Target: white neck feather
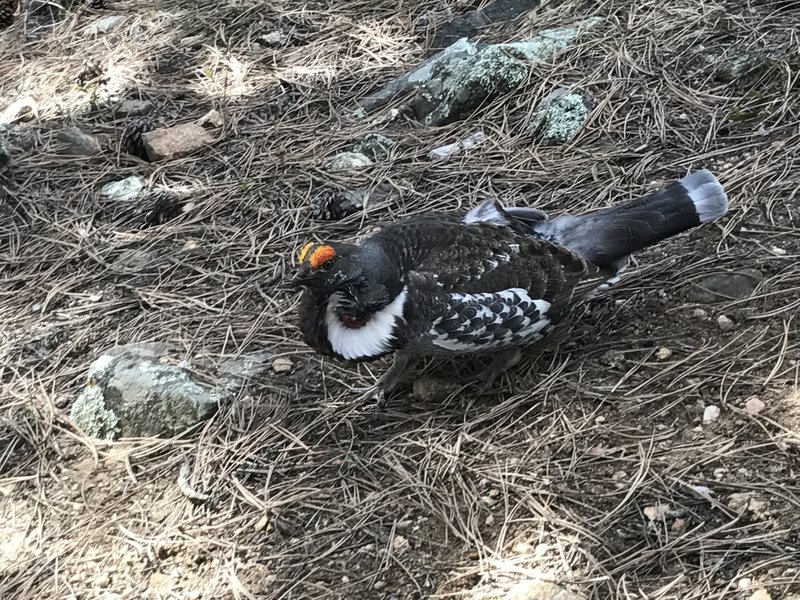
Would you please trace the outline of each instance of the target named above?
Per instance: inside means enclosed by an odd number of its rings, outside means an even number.
[[[395,326],[398,319],[403,320],[403,311],[407,296],[407,289],[405,286],[391,303],[381,310],[376,312],[363,327],[355,329],[345,327],[339,320],[336,309],[341,297],[339,293],[332,294],[328,301],[325,318],[327,329],[328,338],[334,352],[348,360],[362,359],[380,356],[392,349],[392,343],[395,337]]]

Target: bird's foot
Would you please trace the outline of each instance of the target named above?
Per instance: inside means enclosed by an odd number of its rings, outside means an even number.
[[[418,355],[406,352],[398,351],[395,355],[394,361],[391,366],[386,372],[379,383],[376,400],[378,407],[382,408],[386,405],[388,398],[396,392],[406,381],[417,365],[420,359]]]
[[[468,383],[476,385],[474,392],[476,396],[482,396],[488,393],[496,379],[505,371],[519,363],[522,357],[521,349],[516,348],[501,351],[496,354],[490,363],[485,369],[468,380]]]

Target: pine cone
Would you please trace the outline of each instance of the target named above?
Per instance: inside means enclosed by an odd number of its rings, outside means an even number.
[[[76,77],[77,83],[82,86],[91,81],[95,81],[99,84],[103,84],[107,81],[107,77],[104,76],[105,71],[101,63],[95,59],[89,59],[84,61]]]
[[[166,192],[159,192],[154,195],[150,209],[145,216],[145,221],[148,226],[159,225],[178,217],[182,212],[182,202],[176,197]]]
[[[331,190],[327,190],[312,199],[310,209],[312,218],[324,220],[338,220],[356,212],[362,208],[362,198],[357,194],[353,192],[342,192]]]
[[[148,160],[142,137],[146,133],[156,129],[156,125],[150,117],[140,117],[138,118],[132,118],[127,120],[121,136],[120,147],[121,151],[138,157],[144,160]]]
[[[15,14],[19,0],[0,0],[0,30],[8,27],[13,23]]]

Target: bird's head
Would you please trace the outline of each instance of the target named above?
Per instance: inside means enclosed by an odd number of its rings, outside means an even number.
[[[297,270],[292,280],[292,286],[307,288],[317,293],[330,294],[336,291],[363,283],[364,275],[357,252],[359,247],[351,244],[335,243],[323,243],[309,242],[302,247],[297,256]]]

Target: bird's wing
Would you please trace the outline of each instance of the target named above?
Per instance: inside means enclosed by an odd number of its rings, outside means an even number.
[[[540,338],[549,326],[561,317],[573,299],[598,286],[607,276],[577,254],[564,247],[516,233],[508,228],[483,222],[461,227],[452,244],[433,253],[416,266],[409,279],[419,311],[426,316],[416,338],[426,351],[453,351],[468,352],[498,349],[528,344]]]

